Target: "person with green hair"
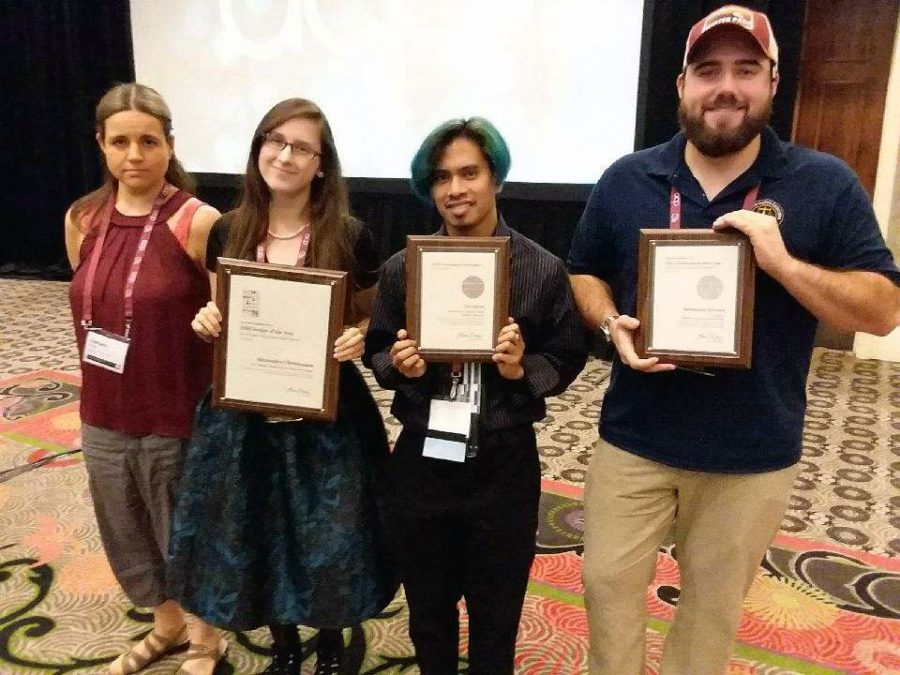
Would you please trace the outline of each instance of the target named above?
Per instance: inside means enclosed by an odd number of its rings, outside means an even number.
[[[491,364],[428,363],[406,331],[405,250],[396,254],[384,264],[363,358],[382,387],[396,390],[391,412],[404,425],[388,463],[389,517],[409,609],[409,629],[422,675],[455,675],[459,666],[459,599],[466,598],[468,618],[468,674],[473,675],[513,675],[517,632],[535,547],[541,474],[533,424],[545,416],[545,397],[562,393],[583,368],[586,358],[586,341],[561,260],[509,227],[497,211],[497,196],[510,167],[510,153],[502,136],[488,120],[477,118],[449,120],[428,134],[411,163],[412,188],[420,198],[435,205],[444,223],[436,236],[510,238],[509,323],[499,331]],[[482,386],[477,429],[471,427],[467,451],[451,460],[440,458],[428,430],[432,399],[446,399],[461,372],[473,373]]]
[[[422,143],[411,163],[411,186],[415,194],[423,201],[430,204],[435,203],[432,194],[433,174],[440,155],[450,142],[458,138],[467,139],[479,147],[491,172],[491,178],[498,194],[511,167],[511,158],[509,149],[504,138],[493,124],[484,118],[478,116],[467,119],[450,119],[432,130]]]

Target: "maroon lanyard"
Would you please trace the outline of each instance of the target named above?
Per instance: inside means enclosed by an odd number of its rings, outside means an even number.
[[[669,225],[670,229],[681,229],[681,205],[682,201],[680,193],[672,186],[670,196],[670,204]],[[755,184],[747,193],[744,199],[742,208],[745,210],[751,210],[757,199],[760,189],[760,184]]]
[[[133,292],[137,276],[142,264],[147,246],[161,209],[169,194],[170,185],[166,183],[162,188],[144,225],[124,288],[124,305],[125,327],[124,336],[128,339],[134,315]],[[87,330],[92,329],[93,305],[92,290],[98,265],[109,228],[115,203],[116,196],[112,193],[104,206],[99,226],[100,233],[91,255],[83,292],[83,311],[82,326]]]
[[[300,245],[297,261],[295,267],[303,267],[307,256],[311,235],[311,226],[308,226],[301,236]],[[256,258],[257,262],[263,263],[267,262],[267,247],[265,242],[258,244],[256,251]]]

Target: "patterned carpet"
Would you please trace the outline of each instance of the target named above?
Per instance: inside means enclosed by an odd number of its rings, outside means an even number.
[[[791,507],[747,600],[730,674],[835,673],[900,673],[900,369],[900,364],[860,361],[843,352],[817,350],[809,382],[810,401],[806,419],[804,469],[795,486]],[[15,475],[7,470],[79,447],[78,368],[64,283],[0,280],[0,666],[0,675],[99,673],[112,658],[149,629],[149,615],[130,606],[117,587],[100,548],[81,455],[77,453]],[[608,368],[602,361],[592,361],[567,393],[551,401],[548,416],[538,427],[544,485],[536,558],[519,637],[517,672],[538,675],[569,675],[585,672],[587,631],[580,590],[581,492]],[[402,594],[376,619],[347,632],[351,665],[367,675],[418,673],[406,631],[406,608]],[[660,551],[657,577],[648,594],[650,621],[648,672],[657,673],[663,638],[678,600],[678,574],[670,542]],[[226,673],[257,673],[266,666],[268,637],[265,631],[231,634]],[[393,438],[399,428],[387,412],[391,393],[380,391],[370,380]],[[176,654],[145,672],[173,673],[180,659]],[[302,630],[307,650],[312,651],[314,632]],[[303,673],[312,673],[314,657],[308,657]]]

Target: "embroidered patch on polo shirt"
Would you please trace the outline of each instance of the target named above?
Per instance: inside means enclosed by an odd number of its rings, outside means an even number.
[[[753,206],[752,211],[764,215],[770,216],[775,218],[780,227],[784,218],[784,209],[779,203],[771,199],[762,199],[756,201]]]

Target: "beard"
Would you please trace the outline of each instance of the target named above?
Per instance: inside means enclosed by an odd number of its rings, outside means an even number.
[[[756,113],[748,111],[743,121],[734,129],[722,130],[709,127],[704,120],[702,110],[696,115],[688,112],[683,101],[679,102],[678,113],[680,125],[686,136],[702,154],[711,157],[723,157],[743,150],[768,124],[772,110],[772,103],[770,98],[762,110]],[[723,94],[715,100],[714,105],[737,105],[737,100],[733,95]]]

